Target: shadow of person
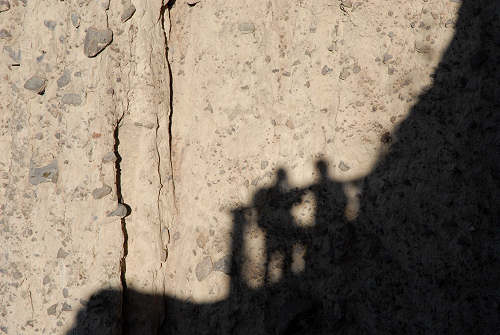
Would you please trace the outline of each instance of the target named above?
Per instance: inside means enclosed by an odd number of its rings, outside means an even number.
[[[291,213],[292,207],[301,202],[303,192],[298,192],[297,189],[291,189],[288,182],[286,171],[283,169],[278,169],[276,176],[276,180],[274,184],[268,188],[262,188],[254,195],[253,202],[253,207],[256,209],[258,226],[265,232],[266,246],[265,274],[264,279],[266,285],[270,282],[271,268],[274,267],[281,273],[281,279],[291,276],[292,255],[294,242],[299,241],[297,225]],[[272,264],[273,261],[282,264]]]

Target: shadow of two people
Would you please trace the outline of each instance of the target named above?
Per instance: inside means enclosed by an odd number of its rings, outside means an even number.
[[[462,0],[454,37],[433,75],[433,85],[419,96],[409,115],[392,134],[394,141],[387,154],[381,156],[375,168],[362,182],[359,216],[352,224],[352,232],[333,229],[334,226],[347,227],[341,218],[345,201],[338,185],[326,179],[310,186],[317,199],[314,228],[306,232],[290,228],[289,207],[296,201],[297,193],[276,192],[278,215],[267,200],[260,204],[269,194],[269,190],[262,191],[256,200],[261,209],[259,221],[266,232],[270,254],[282,250],[290,254],[290,243],[300,241],[308,246],[305,270],[297,274],[289,274],[276,283],[268,282],[259,289],[250,288],[241,276],[243,233],[247,208],[233,211],[233,230],[230,295],[226,300],[211,304],[195,304],[165,296],[155,296],[128,290],[123,301],[121,292],[110,290],[96,292],[82,309],[70,334],[262,334],[499,334],[500,271],[500,206],[500,136],[499,132],[500,116],[500,5],[498,1],[478,0]]]

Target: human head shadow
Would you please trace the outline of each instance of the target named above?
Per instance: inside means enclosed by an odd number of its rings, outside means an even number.
[[[226,300],[210,304],[197,304],[165,296],[155,296],[128,290],[126,303],[128,314],[120,316],[121,292],[112,290],[99,291],[80,309],[74,329],[67,334],[115,334],[122,324],[124,334],[153,333],[166,334],[496,334],[500,326],[498,314],[500,271],[499,193],[500,187],[499,97],[500,93],[500,15],[498,2],[463,0],[460,10],[455,35],[433,75],[433,85],[419,96],[409,115],[391,134],[392,142],[369,175],[362,180],[359,215],[352,223],[343,217],[346,201],[341,185],[328,176],[325,161],[317,164],[318,181],[302,189],[285,186],[286,174],[278,176],[275,184],[257,191],[253,203],[233,210],[233,230],[230,293]],[[243,272],[245,236],[244,227],[255,218],[266,235],[266,247],[270,253],[289,253],[293,244],[302,244],[305,248],[305,266],[302,272],[289,271],[278,281],[267,280],[269,273],[258,273],[266,284],[256,289],[248,286]],[[307,229],[297,228],[289,209],[303,200],[303,194],[313,193],[316,200],[313,226]],[[147,306],[147,313],[141,313],[141,306]],[[266,259],[266,270],[272,261]],[[287,259],[285,268],[291,267]]]

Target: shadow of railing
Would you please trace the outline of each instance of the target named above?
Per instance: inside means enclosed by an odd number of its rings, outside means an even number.
[[[499,132],[500,88],[500,14],[498,2],[463,0],[455,35],[433,76],[433,86],[423,93],[407,118],[391,136],[394,140],[388,152],[381,157],[373,172],[361,181],[363,185],[359,215],[355,221],[349,222],[343,217],[346,201],[341,185],[326,176],[325,162],[318,163],[319,181],[303,189],[286,188],[286,170],[279,171],[274,186],[257,191],[252,205],[234,209],[230,292],[227,300],[210,304],[195,304],[164,296],[153,296],[129,290],[126,297],[135,307],[148,312],[156,303],[166,310],[165,315],[155,316],[139,312],[120,321],[121,292],[106,289],[93,295],[79,313],[75,326],[68,334],[114,334],[122,331],[128,334],[449,334],[499,334],[500,223],[500,136]],[[250,212],[255,216],[259,227],[265,232],[266,254],[262,288],[249,287],[243,273],[245,236],[243,232]],[[293,223],[290,210],[308,191],[315,199],[314,225],[305,228]],[[291,271],[292,246],[298,244],[303,247],[304,268],[298,272]],[[271,255],[281,254],[281,280],[270,281]]]

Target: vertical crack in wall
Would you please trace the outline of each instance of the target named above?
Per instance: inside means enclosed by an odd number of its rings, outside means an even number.
[[[174,206],[177,213],[176,189],[175,184],[174,168],[172,151],[173,133],[173,115],[174,111],[173,106],[173,78],[171,66],[168,55],[169,50],[168,43],[170,35],[171,29],[171,21],[170,12],[176,1],[177,0],[169,0],[166,2],[163,0],[162,5],[160,11],[159,20],[161,21],[161,25],[164,37],[165,58],[167,65],[169,77],[169,118],[168,125],[169,147],[169,158],[172,182],[172,190]],[[169,23],[169,28],[168,35],[165,29],[165,14],[167,11]]]
[[[126,271],[126,258],[128,254],[128,234],[126,225],[126,221],[125,217],[121,217],[121,228],[123,236],[123,252],[122,256],[120,260],[120,279],[122,287],[121,321],[122,323],[122,333],[124,333],[125,326],[126,322],[126,308],[127,294]],[[130,210],[128,206],[124,204],[123,197],[121,189],[121,169],[120,164],[122,160],[118,150],[120,141],[119,140],[119,128],[124,115],[122,115],[119,120],[118,120],[114,130],[114,153],[116,157],[115,164],[115,174],[116,192],[118,204],[122,204],[127,207],[127,215],[129,214]]]

